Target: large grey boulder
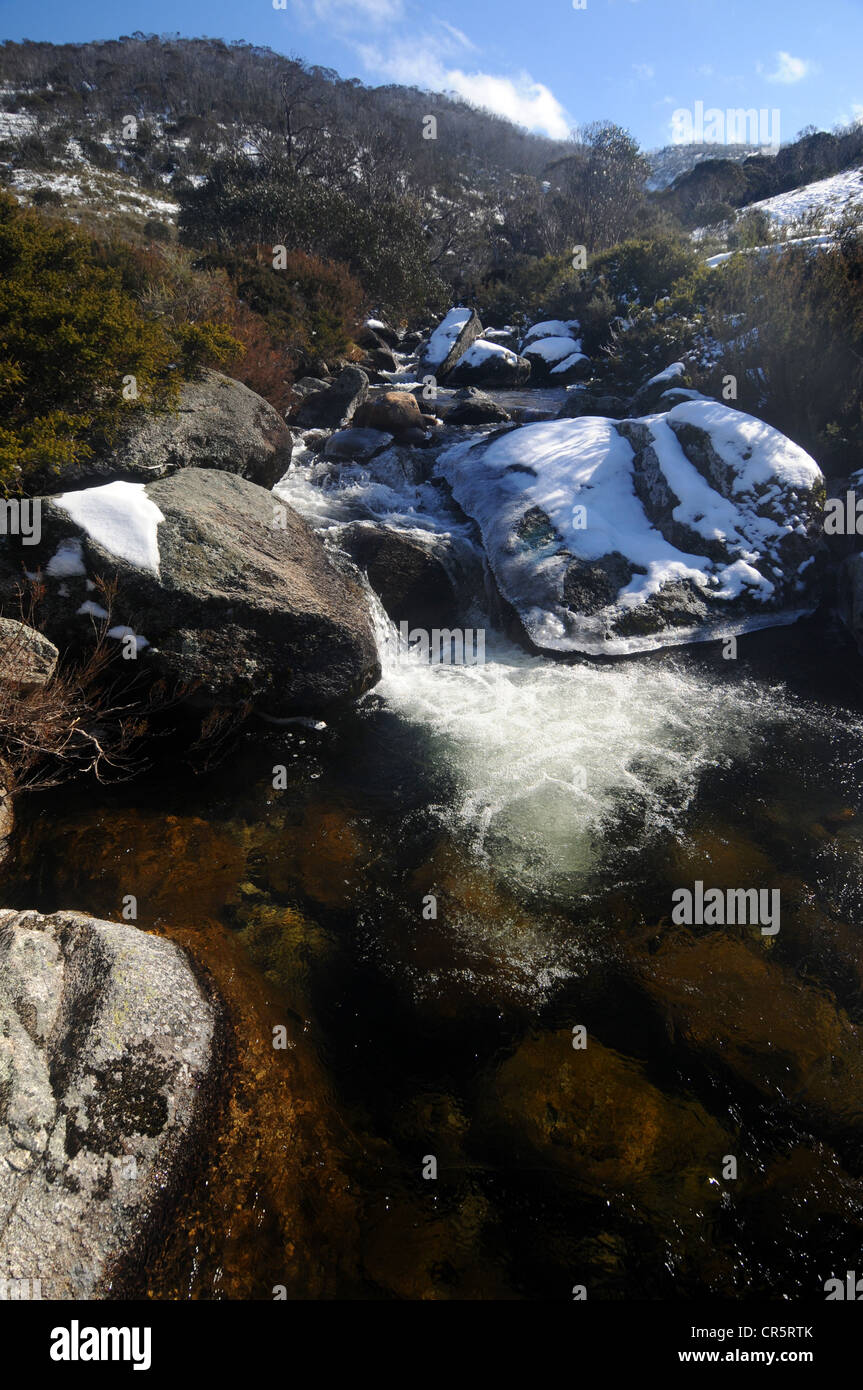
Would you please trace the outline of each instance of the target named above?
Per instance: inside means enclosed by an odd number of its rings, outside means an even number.
[[[618,655],[722,637],[791,622],[816,608],[825,551],[822,530],[824,479],[814,459],[775,429],[727,406],[702,400],[682,403],[666,414],[625,421],[590,416],[535,424],[452,446],[438,456],[437,467],[464,511],[476,521],[498,589],[517,614],[529,641],[542,651]]]
[[[477,338],[464,353],[448,376],[449,385],[468,386],[504,390],[517,388],[526,384],[531,377],[531,365],[529,361],[506,348],[483,338]]]
[[[378,595],[387,613],[397,625],[407,621],[409,626],[430,629],[456,624],[457,604],[452,581],[441,561],[426,544],[406,533],[363,521],[342,528],[338,542],[365,572],[372,588]]]
[[[191,468],[146,486],[119,482],[43,501],[41,544],[15,551],[16,538],[7,537],[0,551],[0,582],[5,571],[11,581],[16,565],[42,569],[46,591],[41,607],[43,629],[60,646],[81,646],[92,641],[92,624],[109,621],[108,634],[143,667],[188,690],[190,698],[207,705],[234,707],[248,703],[273,716],[317,711],[360,694],[380,677],[377,653],[364,596],[356,584],[334,568],[321,541],[301,517],[260,487],[228,473]],[[117,590],[108,621],[98,580],[116,581]]]
[[[433,375],[438,382],[443,382],[475,341],[482,336],[482,324],[475,311],[462,307],[456,307],[451,310],[432,333],[420,352],[420,370],[422,375]]]
[[[118,441],[104,454],[59,475],[61,483],[74,485],[81,481],[116,478],[147,482],[188,467],[211,468],[236,474],[267,488],[272,487],[289,469],[293,441],[284,420],[269,403],[241,383],[218,372],[208,370],[182,385],[178,410],[155,414],[136,410]],[[45,477],[38,486],[56,486],[57,477]]]
[[[38,1281],[42,1299],[90,1299],[108,1296],[140,1267],[167,1214],[166,1205],[181,1184],[193,1150],[201,1141],[217,1084],[221,1028],[218,1006],[203,988],[178,945],[128,925],[97,920],[73,911],[48,915],[4,909],[0,911],[0,1280]]]
[[[302,428],[335,430],[350,422],[357,408],[367,398],[369,383],[368,375],[359,367],[348,365],[341,372],[333,384],[324,390],[312,392],[305,396],[295,416],[297,424]]]

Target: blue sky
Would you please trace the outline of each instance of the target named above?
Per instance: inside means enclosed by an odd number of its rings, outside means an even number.
[[[863,116],[863,0],[593,0],[576,10],[579,0],[301,0],[285,0],[282,10],[270,0],[11,0],[0,0],[0,38],[69,41],[114,37],[139,30],[246,40],[305,58],[372,85],[393,81],[456,93],[532,128],[563,137],[573,125],[608,117],[628,127],[646,148],[671,142],[671,113],[700,101],[711,108],[779,108],[783,141],[811,122],[825,128]]]

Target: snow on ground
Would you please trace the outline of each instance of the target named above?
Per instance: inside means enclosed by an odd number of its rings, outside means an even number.
[[[705,260],[704,264],[710,268],[714,268],[728,261],[735,254],[751,255],[756,254],[778,254],[792,247],[807,247],[814,251],[820,251],[832,248],[836,243],[835,238],[829,234],[798,237],[792,237],[780,242],[753,248],[746,248],[741,251],[729,251],[717,254]]]
[[[164,517],[157,505],[148,498],[144,483],[119,481],[62,495],[53,500],[89,535],[93,541],[111,554],[138,568],[159,574],[159,558],[157,527]],[[48,565],[48,573],[58,573],[50,568],[56,557]]]
[[[763,210],[778,227],[792,227],[820,210],[824,213],[820,223],[826,229],[840,221],[847,208],[854,203],[863,203],[863,168],[849,170],[752,204],[742,211]]]
[[[0,111],[0,139],[7,140],[21,139],[35,130],[36,126],[34,117],[26,113],[16,113],[5,111]]]
[[[10,184],[16,192],[30,195],[39,188],[51,189],[67,200],[76,200],[103,204],[107,201],[117,210],[151,216],[159,216],[167,220],[174,218],[179,210],[175,202],[157,198],[143,191],[136,185],[125,183],[87,165],[76,173],[17,170]],[[89,185],[90,191],[86,192],[85,185]]]

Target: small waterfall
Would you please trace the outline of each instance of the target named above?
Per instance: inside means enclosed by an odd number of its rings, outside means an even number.
[[[456,798],[430,809],[478,856],[491,860],[512,881],[548,888],[594,868],[605,835],[622,812],[638,838],[678,827],[705,771],[745,756],[766,727],[801,715],[780,687],[766,687],[729,673],[713,673],[692,657],[567,665],[523,652],[497,630],[484,612],[481,558],[471,532],[435,485],[393,487],[365,467],[340,465],[335,473],[312,456],[295,464],[276,490],[335,545],[342,525],[364,519],[409,533],[460,570],[461,593],[468,582],[473,599],[461,622],[485,632],[485,662],[480,665],[432,664],[404,641],[375,594],[366,586],[383,673],[374,693],[393,714],[424,734],[430,764],[446,770]]]

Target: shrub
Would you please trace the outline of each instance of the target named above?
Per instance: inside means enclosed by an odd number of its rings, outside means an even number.
[[[573,307],[579,288],[579,277],[572,267],[571,257],[549,256],[540,258],[524,257],[503,277],[490,280],[475,293],[483,312],[490,320],[502,323],[514,320],[537,320],[543,317],[573,317]]]
[[[148,219],[145,223],[143,229],[145,237],[155,241],[166,242],[170,242],[173,238],[173,231],[170,225],[158,219]]]
[[[163,324],[148,318],[124,284],[124,271],[87,237],[60,221],[47,222],[35,211],[22,209],[8,193],[0,197],[0,489],[26,488],[50,471],[85,461],[95,449],[110,443],[127,411],[168,407],[176,398],[180,375],[214,356],[221,359],[233,348],[217,325],[197,335],[172,335]],[[126,400],[123,379],[135,378],[137,397]]]
[[[650,304],[669,295],[673,287],[680,279],[694,271],[700,262],[689,240],[667,235],[626,241],[602,253],[590,262],[589,282],[592,294],[601,286],[605,287],[621,312],[633,304]]]
[[[343,264],[328,262],[300,251],[288,252],[284,258],[284,268],[274,269],[271,248],[261,248],[256,257],[216,256],[208,258],[207,264],[225,269],[242,302],[264,321],[274,338],[285,345],[287,351],[307,363],[329,361],[347,355],[360,318],[363,299],[362,288]]]
[[[762,209],[750,209],[735,221],[728,233],[727,242],[729,249],[741,249],[754,248],[772,243],[775,239],[773,224],[767,213]]]
[[[230,359],[231,375],[267,400],[278,410],[285,411],[292,401],[290,388],[296,365],[295,358],[285,341],[272,331],[263,318],[240,299],[225,268],[200,266],[188,251],[174,247],[165,250],[150,248],[140,250],[119,242],[104,252],[120,270],[125,284],[149,313],[178,333],[188,324],[217,323],[227,330],[237,347]]]
[[[716,391],[725,374],[737,377],[739,407],[761,416],[809,450],[827,473],[848,473],[859,466],[863,437],[863,238],[854,232],[828,252],[790,246],[756,254],[741,254],[686,286],[679,300],[691,309],[695,298],[700,296],[705,334],[718,344],[715,364],[705,363],[695,380],[702,388]]]
[[[361,285],[366,303],[396,319],[407,319],[445,306],[446,287],[431,263],[420,207],[406,197],[381,198],[367,207],[343,191],[276,161],[262,165],[238,155],[215,161],[205,184],[182,195],[179,225],[182,240],[191,245],[214,246],[222,253],[246,255],[257,246],[281,245],[324,261],[344,264]]]
[[[43,186],[35,189],[31,196],[33,204],[39,207],[50,206],[62,206],[63,200],[59,192],[51,188]]]

